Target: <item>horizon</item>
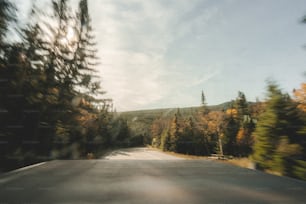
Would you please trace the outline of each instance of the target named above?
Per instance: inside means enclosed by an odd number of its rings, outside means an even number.
[[[201,105],[197,105],[199,106],[191,106],[175,107],[165,107],[159,108],[145,109],[128,110],[122,111],[115,111],[118,113],[132,112],[145,111],[152,111],[163,110],[176,109],[180,109],[197,108],[201,108]],[[233,102],[235,100],[230,100],[217,104],[207,104],[205,105],[209,108],[215,106],[220,106],[224,104]],[[257,103],[254,101],[246,101],[249,103]]]

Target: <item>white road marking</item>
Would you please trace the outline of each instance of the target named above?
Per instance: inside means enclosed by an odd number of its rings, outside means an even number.
[[[46,163],[47,162],[42,162],[40,163],[35,164],[28,166],[24,167],[8,172],[1,175],[1,177],[4,176],[2,177],[4,178],[0,178],[0,184],[3,184],[10,181],[20,177],[21,175],[22,177],[22,174],[18,174],[18,173],[31,169],[35,167],[40,166]]]

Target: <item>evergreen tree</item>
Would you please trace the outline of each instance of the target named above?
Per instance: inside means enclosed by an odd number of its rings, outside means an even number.
[[[10,2],[6,0],[0,0],[0,109],[5,109],[6,100],[7,94],[8,91],[9,93],[8,87],[11,77],[15,74],[11,73],[15,70],[10,70],[8,67],[8,58],[7,54],[9,47],[10,49],[11,44],[7,43],[7,41],[5,38],[9,29],[9,24],[16,20],[15,11],[16,11],[14,5]]]
[[[18,136],[15,134],[22,132],[21,127],[22,127],[21,122],[19,117],[22,112],[22,107],[18,107],[17,104],[21,104],[23,99],[20,94],[21,87],[19,82],[17,81],[21,79],[22,73],[20,70],[19,62],[21,59],[21,55],[19,55],[21,49],[19,45],[13,43],[9,43],[6,37],[10,29],[10,24],[16,21],[16,10],[14,4],[7,0],[0,0],[0,140],[4,142],[0,146],[0,161],[2,165],[0,167],[0,171],[4,168],[8,166],[9,161],[8,157],[12,157],[13,152],[17,152],[17,144],[21,144],[18,140],[20,136]],[[14,59],[19,61],[12,61],[13,57],[13,54],[17,54]],[[20,77],[16,81],[14,77]]]
[[[202,89],[201,96],[201,113],[204,115],[208,113],[208,110],[206,100],[204,93],[204,92]]]
[[[201,96],[201,105],[203,106],[207,105],[206,104],[205,96],[203,91],[202,89]]]
[[[244,93],[240,91],[238,93],[238,97],[236,99],[234,106],[235,107],[237,111],[237,115],[238,119],[242,122],[249,116],[248,104]]]
[[[26,117],[26,121],[28,121],[28,125],[27,135],[31,135],[40,144],[36,146],[36,154],[42,157],[49,157],[49,154],[52,147],[51,141],[54,134],[53,129],[51,126],[54,117],[50,108],[58,102],[57,93],[57,89],[53,89],[49,88],[44,65],[46,62],[46,57],[43,49],[44,45],[43,36],[43,31],[37,21],[38,18],[37,13],[37,9],[34,4],[29,19],[30,22],[21,31],[22,45],[24,50],[22,54],[27,66],[23,67],[28,71],[28,76],[24,79],[28,80],[25,86],[27,90],[24,91],[30,112]]]
[[[276,148],[276,145],[278,138],[280,135],[279,131],[281,127],[279,119],[279,112],[283,109],[282,104],[283,106],[283,96],[277,85],[273,84],[268,84],[268,97],[267,106],[265,111],[259,118],[256,129],[254,133],[255,141],[253,159],[257,164],[261,168],[269,168],[272,166],[273,154]]]
[[[178,115],[179,115],[179,110],[175,115],[172,121],[171,120],[170,129],[170,145],[169,150],[172,151],[176,152],[177,150],[177,146],[178,140],[180,136],[180,127]]]
[[[245,156],[251,153],[251,148],[253,144],[252,136],[251,135],[254,130],[255,125],[252,118],[251,117],[249,109],[249,106],[245,96],[243,92],[239,91],[238,93],[238,97],[236,98],[234,106],[237,111],[237,120],[239,127],[239,131],[237,132],[236,139],[236,154]]]
[[[52,0],[52,7],[53,11],[52,15],[44,15],[34,3],[29,19],[30,23],[18,31],[22,41],[8,44],[5,38],[9,23],[14,21],[14,6],[6,0],[0,0],[0,44],[0,123],[0,135],[1,141],[7,141],[7,145],[0,147],[1,161],[7,158],[18,158],[19,162],[13,161],[15,166],[37,161],[35,155],[43,160],[53,158],[77,158],[89,152],[97,152],[103,145],[111,143],[111,132],[110,123],[112,116],[109,112],[111,99],[99,99],[103,93],[98,82],[98,77],[94,74],[97,61],[94,39],[86,0],[81,0],[76,14],[69,6],[67,0]],[[127,137],[127,123],[118,129]]]
[[[253,134],[255,138],[255,142],[253,150],[254,152],[252,156],[253,160],[255,161],[259,168],[273,170],[285,175],[292,175],[292,165],[299,154],[300,156],[301,147],[296,143],[298,138],[300,137],[298,133],[300,128],[300,123],[296,107],[290,98],[287,94],[283,94],[276,84],[270,82],[268,86],[268,98],[265,112],[261,114],[255,130]]]
[[[9,45],[6,41],[5,38],[9,30],[9,26],[12,22],[16,22],[16,9],[14,4],[7,0],[0,0],[0,56],[4,55],[3,54],[4,49]]]
[[[239,123],[237,119],[232,116],[234,115],[228,115],[224,118],[223,125],[223,129],[224,127],[222,136],[223,134],[222,142],[224,147],[223,148],[223,152],[226,154],[237,155],[237,149],[236,136],[238,132],[239,128]]]

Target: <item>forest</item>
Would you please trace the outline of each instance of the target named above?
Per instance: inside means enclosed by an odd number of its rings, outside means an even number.
[[[121,146],[116,142],[129,135],[124,132],[127,128],[125,122],[117,116],[113,109],[112,100],[104,97],[104,91],[100,85],[100,80],[98,76],[97,67],[99,60],[96,55],[97,51],[89,13],[87,0],[79,0],[77,9],[73,10],[66,0],[53,1],[50,15],[42,9],[33,4],[26,25],[21,25],[17,20],[18,9],[8,0],[0,0],[0,11],[1,20],[0,29],[0,128],[0,171],[8,170],[41,161],[56,159],[74,159],[99,156],[110,146]],[[18,37],[15,41],[8,37],[13,33],[18,33]]]
[[[239,90],[237,98],[223,105],[213,107],[207,105],[203,90],[201,96],[201,106],[196,108],[168,110],[117,113],[110,99],[104,97],[105,92],[101,85],[97,68],[99,62],[87,0],[79,0],[77,8],[73,9],[66,0],[52,0],[52,13],[45,13],[33,3],[27,24],[22,25],[17,22],[17,8],[8,0],[0,0],[0,7],[0,165],[1,172],[41,161],[56,159],[64,159],[97,158],[110,148],[144,145],[148,145],[168,151],[192,155],[213,155],[239,157],[249,157],[259,169],[306,180],[306,83],[302,83],[300,87],[295,87],[292,93],[285,93],[276,82],[270,80],[267,84],[265,101],[248,102],[245,94]],[[7,40],[12,31],[19,36],[14,40]]]
[[[274,173],[298,178],[302,179],[306,179],[306,108],[306,85],[304,82],[299,89],[294,89],[292,98],[288,93],[284,93],[279,87],[276,82],[270,81],[267,85],[266,101],[248,102],[244,93],[239,91],[236,99],[230,102],[220,110],[212,110],[206,105],[204,92],[201,96],[202,104],[196,111],[182,114],[179,108],[172,117],[158,117],[153,121],[150,129],[152,140],[152,146],[163,150],[193,155],[207,155],[216,154],[220,157],[249,157],[255,164],[257,169],[265,170]]]

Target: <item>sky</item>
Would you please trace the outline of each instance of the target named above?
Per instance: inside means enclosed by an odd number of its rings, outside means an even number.
[[[112,98],[117,111],[198,106],[201,102],[201,93],[203,89],[208,105],[216,105],[236,98],[239,90],[244,92],[248,101],[264,100],[267,80],[275,80],[285,92],[291,93],[294,88],[299,88],[300,84],[306,81],[305,71],[306,67],[306,24],[300,23],[306,12],[306,0],[257,0],[253,1],[239,0],[96,0],[89,0],[89,9],[96,38],[99,59],[101,63],[97,68],[101,76],[101,85],[107,93],[105,97]],[[30,1],[15,0],[21,13],[19,18],[25,18]]]

